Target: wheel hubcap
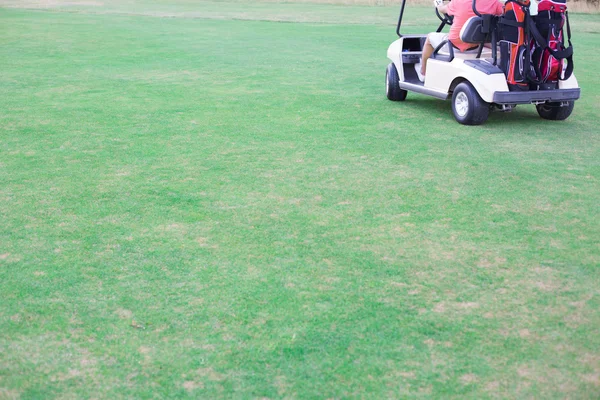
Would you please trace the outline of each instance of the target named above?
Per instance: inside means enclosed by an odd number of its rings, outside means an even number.
[[[455,107],[456,113],[461,117],[465,117],[468,112],[469,108],[469,104],[467,96],[464,92],[459,92],[461,93],[458,93],[455,99]]]

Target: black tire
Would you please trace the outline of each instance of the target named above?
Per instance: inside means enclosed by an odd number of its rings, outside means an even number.
[[[484,123],[488,118],[490,110],[490,105],[482,100],[478,93],[470,83],[465,81],[456,86],[452,98],[452,108],[455,119],[461,124],[466,125],[479,125]]]
[[[407,91],[400,88],[399,85],[399,78],[397,70],[394,64],[390,63],[387,68],[386,73],[386,95],[389,100],[394,101],[404,101],[407,95]]]
[[[564,120],[568,118],[571,114],[574,108],[574,101],[569,101],[567,105],[561,107],[560,103],[545,103],[536,105],[537,112],[541,118],[549,120]]]

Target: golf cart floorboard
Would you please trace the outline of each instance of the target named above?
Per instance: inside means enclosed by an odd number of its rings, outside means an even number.
[[[425,87],[424,84],[417,80],[417,82],[408,82],[406,81],[398,83],[401,89],[407,90],[418,93],[427,95],[441,99],[446,100],[450,98],[449,94],[446,92],[442,92]]]

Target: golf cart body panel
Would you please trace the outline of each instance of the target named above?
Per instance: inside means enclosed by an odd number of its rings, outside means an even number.
[[[421,56],[421,52],[422,42],[426,40],[426,35],[406,35],[396,40],[388,47],[387,56],[396,66],[401,81],[405,81],[406,78],[403,66],[404,65],[412,67],[417,63],[418,63]]]
[[[493,74],[487,74],[477,69],[466,63],[464,59],[456,57],[451,63],[434,59],[429,59],[427,66],[427,74],[425,80],[425,86],[432,88],[438,91],[444,91],[450,94],[456,85],[463,81],[469,81],[477,91],[483,100],[489,103],[493,102],[494,93],[499,92],[508,91],[505,75],[502,72]]]
[[[574,72],[568,79],[559,81],[559,89],[572,89],[579,88],[579,86],[576,78]]]
[[[395,65],[398,71],[400,81],[404,81],[404,72],[402,66],[402,62],[400,56],[402,52],[402,44],[404,39],[401,38],[394,41],[388,48],[387,52],[387,56]],[[417,63],[418,61],[418,55],[417,57]]]
[[[455,53],[455,57],[451,62],[434,59],[429,60],[427,66],[428,71],[424,83],[420,83],[413,72],[414,64],[419,62],[421,50],[413,50],[415,39],[424,41],[427,35],[406,35],[395,41],[388,47],[387,56],[395,65],[400,78],[399,86],[403,89],[417,92],[442,99],[448,99],[451,95],[452,90],[456,83],[465,80],[470,81],[480,94],[484,101],[493,102],[493,93],[497,91],[508,91],[504,74],[499,69],[497,74],[490,75],[477,69],[470,65],[465,63],[465,60],[477,60],[476,53]],[[407,38],[407,46],[402,46]],[[449,53],[440,53],[444,55]]]

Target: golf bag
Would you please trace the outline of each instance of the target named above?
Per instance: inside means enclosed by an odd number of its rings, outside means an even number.
[[[499,65],[506,76],[509,90],[514,91],[520,91],[529,90],[529,78],[531,67],[531,56],[529,26],[528,22],[529,18],[529,8],[530,0],[507,0],[504,7],[504,13],[498,20],[499,34],[500,60]]]
[[[533,71],[532,84],[538,85],[539,89],[552,89],[557,88],[559,79],[568,79],[573,72],[573,68],[571,36],[565,0],[541,0],[538,5],[538,14],[532,18],[533,24],[531,28],[532,37],[530,42],[531,62]],[[567,38],[569,46],[565,48],[563,29],[566,23]]]

